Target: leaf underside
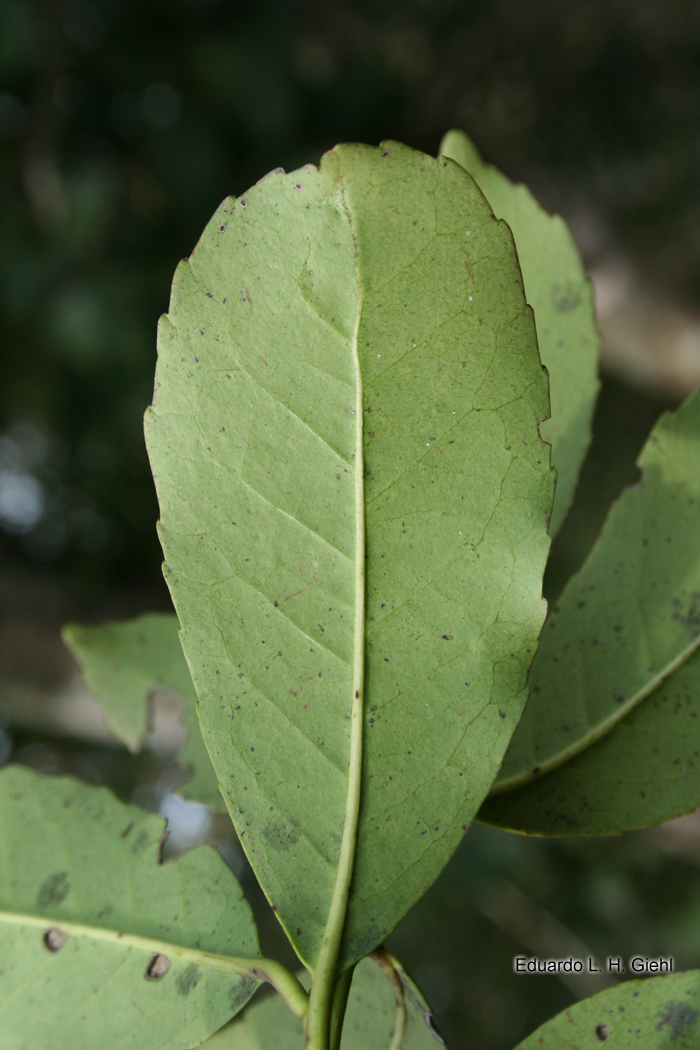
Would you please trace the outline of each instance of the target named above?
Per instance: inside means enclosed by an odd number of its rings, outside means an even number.
[[[405,1008],[405,1030],[401,1043],[392,1044],[397,1022],[397,1001],[389,980],[375,962],[365,958],[355,970],[344,1023],[341,1050],[403,1050],[437,1050],[444,1043],[436,1033],[430,1008],[416,985],[402,968],[398,969]],[[268,996],[250,1004],[242,1015],[207,1041],[205,1050],[304,1050],[304,1035],[301,1026],[277,996]]]
[[[69,777],[47,777],[12,765],[0,773],[0,1028],[3,1050],[93,1050],[97,1046],[135,1050],[174,1050],[194,1046],[214,1032],[247,1002],[258,982],[226,974],[173,957],[168,972],[157,982],[144,977],[153,952],[120,941],[100,939],[98,935],[70,934],[57,951],[50,951],[45,944],[46,931],[70,924],[148,938],[165,944],[228,955],[257,956],[257,938],[251,912],[232,873],[212,847],[204,846],[166,864],[158,862],[165,822],[119,802],[105,789],[89,787]]]
[[[520,789],[487,800],[480,809],[479,820],[515,831],[546,836],[602,836],[652,826],[696,810],[700,805],[700,653],[695,653],[686,664],[628,715],[600,741],[549,774]]]
[[[517,1050],[559,1050],[563,1047],[574,1047],[578,1050],[598,1050],[604,1042],[616,1050],[696,1050],[700,1040],[700,971],[695,971],[626,982],[573,1005],[543,1025],[518,1046]]]
[[[375,948],[443,869],[489,789],[525,700],[527,671],[542,618],[541,583],[553,482],[537,423],[547,415],[547,391],[509,229],[495,220],[475,185],[458,165],[391,143],[379,149],[343,145],[325,156],[320,167],[269,175],[238,200],[226,200],[175,277],[169,315],[161,322],[154,404],[147,414],[146,435],[160,503],[165,570],[182,627],[182,643],[200,699],[200,723],[234,823],[258,877],[303,961],[314,966],[335,882],[348,788],[353,669],[364,658],[364,753],[359,834],[340,966],[345,968]],[[367,615],[356,635],[353,619],[364,589]],[[364,501],[367,534],[356,536],[358,498]],[[363,391],[361,441],[354,416]]]
[[[558,767],[605,736],[642,702],[646,710],[599,753],[623,759],[633,785],[645,782],[647,770],[635,769],[637,740],[642,750],[649,750],[649,730],[659,751],[652,764],[661,772],[678,746],[678,722],[665,715],[672,697],[696,747],[700,747],[700,733],[692,709],[697,663],[687,666],[700,643],[700,532],[697,513],[700,506],[700,395],[695,394],[676,412],[662,415],[641,454],[642,482],[626,491],[611,510],[598,541],[581,571],[571,580],[547,621],[530,675],[530,702],[514,735],[493,793],[510,791]],[[509,806],[519,805],[514,793],[484,811],[491,822],[497,812],[510,827]],[[636,826],[644,807],[643,796],[637,793],[632,826]]]
[[[178,760],[192,769],[192,776],[176,790],[186,798],[217,808],[224,808],[218,782],[202,737],[196,710],[197,697],[179,639],[177,618],[171,614],[147,614],[130,621],[112,622],[96,627],[71,624],[65,628],[62,637],[80,665],[86,684],[102,707],[112,733],[134,753],[139,750],[149,726],[149,699],[156,688],[166,688],[178,694],[182,701],[187,738]]]
[[[586,275],[580,255],[568,228],[560,216],[547,214],[525,186],[514,184],[496,168],[484,163],[473,144],[462,131],[450,131],[443,140],[439,151],[461,164],[476,181],[497,216],[508,223],[515,239],[527,301],[534,309],[541,358],[549,373],[552,417],[541,426],[541,436],[552,444],[552,464],[558,476],[549,535],[556,535],[572,502],[580,470],[591,440],[591,424],[599,387],[598,372],[600,337],[597,330],[591,284]]]

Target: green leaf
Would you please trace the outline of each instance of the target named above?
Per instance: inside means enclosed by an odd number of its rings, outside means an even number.
[[[354,972],[342,1036],[341,1050],[436,1050],[445,1043],[435,1028],[430,1008],[416,985],[396,960],[390,958],[396,976],[392,983],[377,963],[369,958],[360,962]],[[269,996],[252,1003],[243,1014],[207,1041],[205,1050],[304,1050],[304,1037],[301,1025],[284,1005],[278,996]]]
[[[604,1043],[612,1050],[696,1050],[700,1039],[700,971],[694,971],[625,982],[571,1006],[538,1029],[518,1046],[517,1050],[561,1050],[568,1047],[577,1050],[599,1050]]]
[[[343,145],[325,156],[320,167],[269,175],[239,200],[225,200],[174,281],[169,314],[161,323],[154,405],[147,413],[146,434],[160,502],[165,569],[182,628],[182,642],[200,698],[199,719],[232,816],[254,869],[302,959],[316,967],[326,924],[338,932],[353,875],[340,964],[344,969],[371,951],[433,882],[454,851],[492,782],[526,696],[526,675],[542,619],[541,584],[553,483],[537,424],[547,413],[546,387],[508,227],[495,221],[480,192],[460,166],[391,143],[380,149]]]
[[[515,831],[546,836],[602,836],[652,826],[696,810],[700,805],[700,653],[696,652],[684,665],[600,741],[549,774],[520,789],[487,800],[480,810],[479,819]]]
[[[257,937],[250,910],[233,875],[213,848],[204,845],[172,862],[159,863],[165,822],[119,802],[105,789],[89,787],[69,777],[46,777],[12,765],[0,772],[0,1024],[3,1050],[54,1050],[58,1047],[92,1050],[96,1047],[166,1050],[196,1046],[246,1004],[258,982],[226,971],[223,956],[258,955]],[[160,979],[147,979],[161,972],[168,969]]]
[[[187,738],[179,759],[193,770],[191,778],[177,789],[186,798],[215,807],[222,808],[222,799],[216,776],[202,737],[196,711],[197,697],[179,639],[177,618],[171,614],[147,614],[131,621],[113,622],[98,626],[67,625],[63,632],[64,641],[80,665],[85,682],[104,710],[110,730],[133,752],[139,751],[149,726],[149,699],[154,689],[159,687],[175,691],[182,699]]]
[[[697,523],[700,504],[700,394],[695,394],[676,412],[661,416],[640,456],[642,483],[628,489],[613,507],[596,544],[581,571],[570,581],[544,629],[530,676],[531,698],[510,746],[493,794],[512,790],[556,768],[601,739],[632,710],[664,684],[673,692],[672,677],[685,665],[700,644],[700,530]],[[499,810],[505,814],[507,802]]]
[[[474,145],[462,131],[454,130],[446,133],[439,152],[459,162],[476,181],[497,216],[508,223],[515,239],[527,300],[534,309],[541,358],[549,373],[551,406],[551,418],[543,423],[540,429],[543,438],[552,444],[552,464],[559,473],[549,532],[555,536],[572,502],[580,469],[591,439],[591,424],[599,387],[598,370],[600,339],[596,324],[592,290],[577,248],[566,225],[560,216],[547,214],[524,185],[515,185],[495,167],[484,163]]]

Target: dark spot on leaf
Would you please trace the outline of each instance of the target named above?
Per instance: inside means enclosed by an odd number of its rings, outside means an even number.
[[[163,978],[170,968],[170,961],[166,956],[160,953],[154,953],[151,957],[145,971],[144,976],[147,980],[158,981]]]
[[[132,845],[131,850],[132,854],[136,856],[142,854],[149,844],[149,836],[145,829],[142,829]]]
[[[451,640],[453,639],[453,635],[443,634],[442,637],[445,640]]]
[[[605,1023],[601,1023],[596,1026],[595,1030],[595,1034],[598,1040],[602,1042],[606,1041],[610,1037],[610,1032],[608,1027]]]
[[[274,849],[284,852],[291,846],[298,842],[298,832],[297,827],[294,823],[282,820],[278,820],[265,826],[262,831],[263,836],[269,846]]]
[[[179,993],[184,997],[188,996],[191,990],[197,985],[199,976],[199,967],[195,964],[190,964],[178,978],[176,982],[176,987]]]
[[[58,952],[68,939],[67,933],[57,928],[50,928],[44,933],[43,942],[46,948],[53,953]]]
[[[550,292],[552,305],[556,311],[562,313],[569,312],[576,308],[581,302],[581,295],[580,291],[573,282],[566,282],[566,283],[553,285]]]
[[[657,1032],[667,1025],[671,1031],[670,1039],[672,1041],[684,1034],[696,1024],[699,1012],[684,1003],[676,1001],[671,1001],[664,1006],[665,1015],[656,1026]]]
[[[51,875],[44,881],[39,891],[37,898],[37,903],[41,908],[60,903],[67,897],[70,890],[70,884],[68,880],[68,876],[66,872],[60,872]]]

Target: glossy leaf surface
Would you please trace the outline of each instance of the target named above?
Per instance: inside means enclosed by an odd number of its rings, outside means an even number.
[[[514,184],[496,168],[484,163],[474,145],[462,131],[453,130],[444,137],[439,151],[461,164],[477,182],[497,216],[509,224],[516,243],[527,300],[534,310],[541,357],[550,374],[551,418],[542,424],[541,436],[552,444],[552,464],[557,470],[558,478],[550,529],[552,537],[556,534],[572,501],[580,469],[591,439],[591,423],[599,387],[598,366],[600,339],[596,325],[592,289],[577,248],[561,216],[548,214],[539,204],[526,186]]]
[[[551,836],[602,836],[652,826],[696,810],[700,805],[700,653],[696,652],[682,667],[599,741],[549,774],[520,789],[486,800],[479,813],[479,819],[519,832]]]
[[[436,1050],[445,1045],[434,1025],[430,1008],[410,976],[398,964],[396,971],[401,986],[395,990],[382,969],[372,959],[364,959],[356,968],[349,997],[340,1050]],[[206,1050],[304,1050],[304,1037],[301,1026],[278,996],[269,996],[250,1004],[242,1015],[206,1042]]]
[[[257,938],[250,910],[232,873],[214,849],[206,845],[164,865],[159,860],[165,822],[119,802],[104,788],[91,788],[69,777],[46,777],[12,765],[0,772],[0,814],[3,830],[0,839],[0,1028],[3,1050],[58,1050],[93,1050],[97,1047],[161,1050],[192,1047],[215,1031],[250,998],[258,982],[212,969],[204,954],[257,956]]]
[[[354,777],[361,786],[361,805],[341,966],[347,967],[379,944],[447,863],[489,788],[525,701],[527,672],[544,609],[540,594],[553,482],[537,423],[547,415],[547,391],[509,229],[497,222],[462,167],[391,143],[382,148],[339,146],[316,168],[270,175],[238,200],[225,201],[175,278],[169,314],[161,323],[154,403],[147,415],[147,441],[160,501],[165,570],[181,623],[183,645],[200,698],[199,719],[234,822],[254,869],[302,959],[314,966],[336,884]],[[356,746],[355,725],[365,752],[360,768]]]
[[[531,696],[524,715],[513,738],[494,792],[509,790],[551,770],[603,737],[643,700],[665,682],[681,669],[700,645],[700,529],[697,522],[700,505],[700,396],[694,395],[675,413],[664,414],[657,424],[640,456],[642,483],[626,490],[612,509],[597,542],[581,571],[571,580],[544,628],[530,677]]]
[[[177,617],[167,614],[147,614],[130,621],[112,622],[96,627],[71,624],[64,629],[63,638],[80,665],[86,683],[104,710],[110,729],[133,752],[138,751],[149,726],[149,699],[156,688],[166,688],[176,692],[182,701],[187,738],[178,760],[193,770],[192,777],[178,788],[178,792],[188,798],[215,807],[224,807],[215,774],[201,734],[196,709],[197,697],[179,639]]]
[[[683,973],[626,982],[573,1005],[542,1026],[518,1046],[517,1050],[561,1050],[565,1047],[577,1050],[598,1050],[603,1045],[610,1050],[695,1050],[700,1042],[700,971]]]

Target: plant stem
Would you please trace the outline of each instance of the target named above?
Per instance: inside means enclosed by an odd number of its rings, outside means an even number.
[[[364,405],[362,376],[359,357],[359,333],[361,310],[358,306],[353,342],[353,352],[356,384],[355,417],[354,493],[355,501],[355,593],[354,646],[348,786],[342,837],[335,882],[326,925],[314,973],[309,999],[306,1027],[307,1050],[329,1050],[331,1014],[336,985],[339,954],[346,916],[355,857],[361,795],[364,716],[365,640],[365,566],[366,548],[364,482],[363,425]],[[358,274],[358,291],[361,304],[361,293]]]
[[[114,944],[143,951],[151,956],[157,954],[165,956],[169,960],[179,960],[233,975],[251,978],[271,984],[279,993],[294,1015],[304,1024],[308,1003],[307,993],[295,976],[280,963],[266,958],[242,958],[220,955],[137,935],[101,927],[96,927],[31,915],[0,911],[0,924],[30,927],[44,931],[57,930],[69,937],[77,937]]]
[[[339,1050],[342,1033],[342,1029],[351,985],[354,971],[354,966],[344,972],[340,977],[337,983],[333,1003],[331,1018],[330,1050]]]

